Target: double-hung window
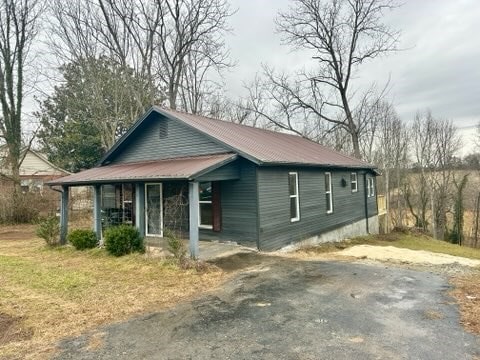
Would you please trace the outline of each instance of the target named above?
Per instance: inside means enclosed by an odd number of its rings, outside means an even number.
[[[350,177],[351,179],[351,192],[357,192],[358,190],[358,186],[357,173],[355,172],[356,173],[351,173]]]
[[[325,176],[325,188],[326,202],[326,206],[327,214],[333,213],[333,201],[332,182],[331,173],[326,171]]]
[[[367,180],[367,193],[368,197],[372,197],[375,196],[375,189],[374,182],[374,178],[370,177]]]
[[[290,209],[290,216],[291,222],[300,221],[299,193],[298,180],[298,173],[294,172],[289,172],[289,187]]]

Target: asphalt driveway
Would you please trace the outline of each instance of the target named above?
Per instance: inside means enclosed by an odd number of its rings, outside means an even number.
[[[60,344],[59,359],[296,359],[468,359],[480,354],[480,339],[465,332],[459,324],[458,308],[447,294],[449,287],[446,279],[438,275],[398,268],[345,262],[303,261],[276,258],[245,271],[214,294],[178,306],[168,311],[146,315],[126,322],[107,326],[77,338],[66,340]],[[221,265],[228,266],[228,260]]]

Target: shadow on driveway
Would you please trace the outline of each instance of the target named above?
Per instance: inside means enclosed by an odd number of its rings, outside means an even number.
[[[126,322],[106,326],[95,332],[61,342],[58,359],[315,359],[469,359],[475,354],[479,355],[480,342],[478,337],[465,333],[459,324],[458,308],[445,292],[450,288],[445,279],[434,274],[378,265],[367,265],[345,262],[303,261],[252,254],[248,256],[239,254],[240,258],[226,258],[218,261],[218,265],[226,270],[234,270],[238,260],[250,262],[251,268],[243,271],[216,293],[176,307],[170,310],[136,318]],[[97,346],[92,346],[92,339],[97,339]]]

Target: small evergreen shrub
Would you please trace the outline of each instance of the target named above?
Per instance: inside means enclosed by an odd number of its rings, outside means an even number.
[[[98,244],[97,238],[95,233],[93,230],[81,229],[75,229],[68,234],[67,238],[68,242],[72,244],[77,250],[81,250],[90,249],[96,247]]]
[[[111,254],[115,256],[120,256],[128,254],[132,252],[144,252],[144,248],[143,239],[140,235],[137,229],[131,226],[127,225],[121,225],[112,227],[105,230],[104,234],[105,246],[106,250]]]
[[[166,228],[164,232],[164,236],[167,240],[167,243],[168,249],[173,255],[176,259],[182,259],[186,256],[187,250],[184,243],[183,243],[182,239],[179,238],[174,231],[167,229]]]
[[[51,216],[39,222],[38,226],[36,230],[36,235],[41,238],[44,239],[48,246],[57,246],[59,243],[60,226],[58,218],[55,216]]]

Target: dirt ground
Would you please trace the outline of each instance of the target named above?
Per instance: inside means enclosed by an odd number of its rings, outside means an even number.
[[[0,241],[7,240],[21,240],[30,239],[35,237],[35,233],[36,225],[12,225],[10,226],[0,226]]]
[[[468,266],[473,267],[480,266],[480,260],[469,259],[462,257],[420,250],[414,250],[399,248],[392,246],[381,246],[383,247],[368,245],[357,245],[336,253],[336,255],[358,258],[365,258],[382,261],[400,262],[416,264],[435,265],[458,264],[462,266]]]

